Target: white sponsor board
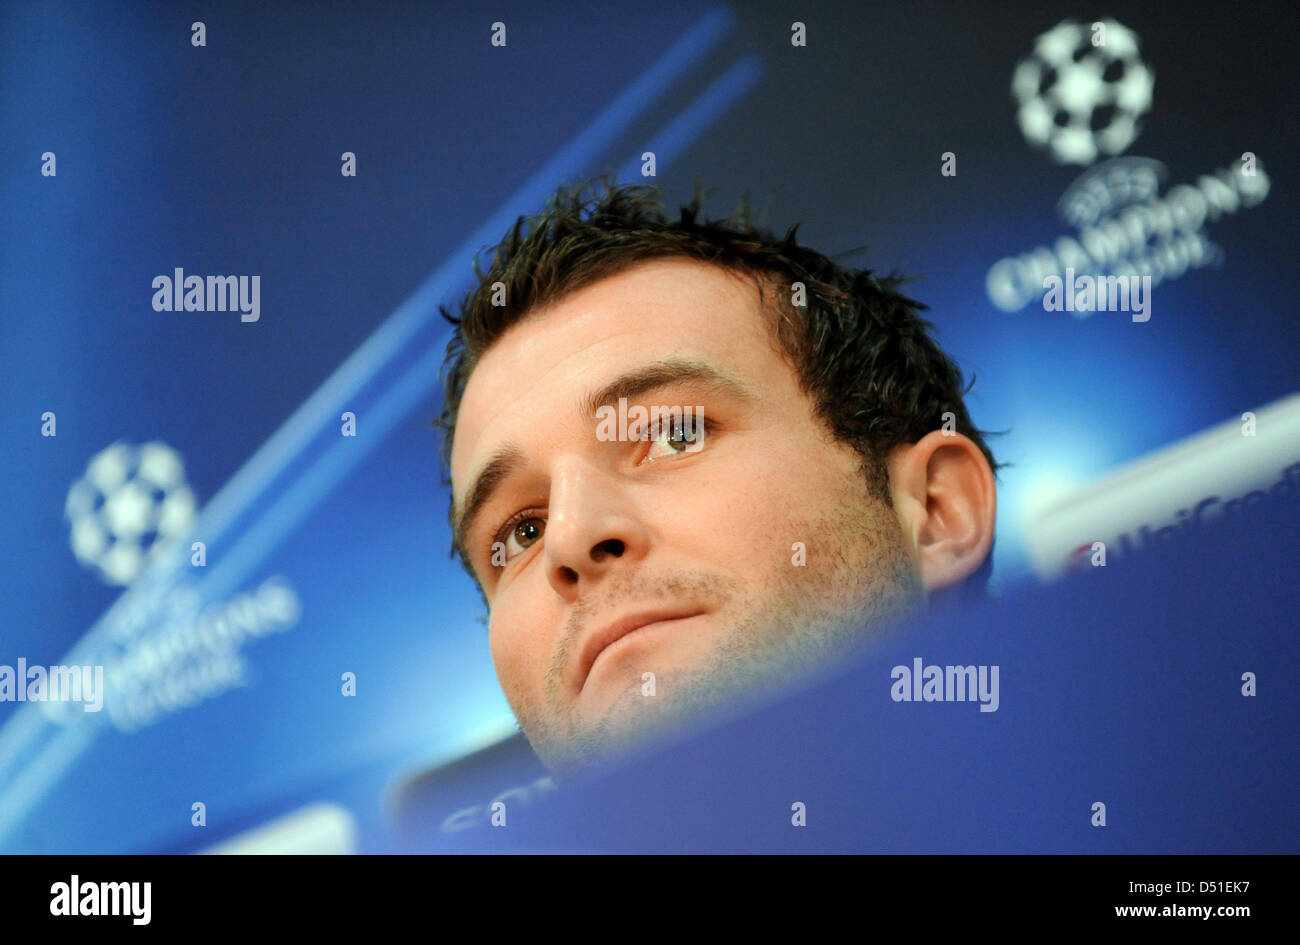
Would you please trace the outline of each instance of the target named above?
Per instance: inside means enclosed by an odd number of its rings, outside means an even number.
[[[1104,542],[1106,562],[1170,541],[1185,540],[1213,521],[1246,513],[1272,498],[1300,501],[1300,394],[1294,394],[1153,453],[1052,504],[1030,525],[1026,537],[1030,556],[1038,575],[1047,578],[1096,563],[1095,542]]]

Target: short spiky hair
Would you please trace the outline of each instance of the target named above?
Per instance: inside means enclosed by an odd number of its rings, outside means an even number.
[[[848,268],[796,241],[797,224],[782,239],[752,224],[745,199],[727,220],[700,221],[701,189],[675,220],[664,216],[655,186],[642,184],[618,186],[607,174],[592,184],[559,189],[542,212],[531,218],[520,217],[498,246],[486,274],[473,259],[478,285],[464,297],[459,318],[442,308],[442,315],[455,326],[444,365],[444,400],[441,414],[434,422],[443,432],[444,481],[449,484],[450,457],[460,403],[468,380],[482,354],[525,314],[595,282],[653,258],[682,257],[708,262],[753,278],[776,339],[793,364],[801,386],[834,437],[859,451],[874,495],[890,502],[885,457],[894,446],[914,442],[943,425],[949,412],[956,430],[973,440],[996,473],[998,465],[963,404],[963,373],[930,336],[933,326],[917,314],[927,307],[898,293],[904,278]],[[791,287],[796,281],[805,285],[806,307],[792,304]],[[493,283],[504,283],[507,305],[493,305]],[[991,559],[971,577],[984,584],[991,569]],[[474,573],[462,547],[456,550],[470,575]],[[775,306],[769,306],[764,287],[774,289]]]

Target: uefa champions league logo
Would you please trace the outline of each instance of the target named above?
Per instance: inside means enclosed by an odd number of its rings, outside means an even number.
[[[1086,167],[1064,194],[1057,209],[1073,231],[996,261],[986,274],[986,294],[995,307],[1011,313],[1043,299],[1045,311],[1060,311],[1052,294],[1066,285],[1111,283],[1114,279],[1147,280],[1152,288],[1192,271],[1222,264],[1226,252],[1211,240],[1207,224],[1256,205],[1266,198],[1272,184],[1258,155],[1243,150],[1225,165],[1160,193],[1166,169],[1159,161],[1139,156],[1120,156],[1135,140],[1153,100],[1154,74],[1139,57],[1137,34],[1113,19],[1083,24],[1067,19],[1036,38],[1032,53],[1019,61],[1012,72],[1012,92],[1019,105],[1016,118],[1028,144],[1045,150],[1056,164]],[[1072,309],[1076,318],[1088,317],[1095,307],[1091,303]],[[1133,322],[1149,320],[1150,293],[1140,314]]]
[[[1136,34],[1114,20],[1099,21],[1090,28],[1068,19],[1037,38],[1033,53],[1018,63],[1013,76],[1012,91],[1019,104],[1017,118],[1024,136],[1034,147],[1045,148],[1056,164],[1090,165],[1102,156],[1120,155],[1135,139],[1140,130],[1139,120],[1151,108],[1155,74],[1140,60]]]
[[[133,732],[229,690],[250,684],[242,649],[251,641],[295,627],[303,607],[293,586],[282,576],[271,575],[257,586],[231,595],[213,595],[197,573],[191,574],[183,554],[167,562],[177,580],[144,587],[136,579],[189,532],[197,518],[197,503],[178,452],[158,440],[140,445],[119,441],[97,453],[68,492],[64,510],[70,526],[70,544],[77,559],[109,585],[125,588],[126,607],[113,606],[104,617],[105,638],[91,642],[94,661],[101,665],[109,688],[103,703],[111,725],[121,732]],[[72,719],[43,706],[50,721],[70,725]],[[197,569],[206,565],[189,557],[188,563]]]
[[[183,533],[195,517],[196,499],[187,484],[183,464],[175,451],[159,441],[139,446],[118,442],[94,455],[83,477],[72,485],[64,508],[70,524],[71,547],[78,560],[112,586],[129,585],[168,541]]]

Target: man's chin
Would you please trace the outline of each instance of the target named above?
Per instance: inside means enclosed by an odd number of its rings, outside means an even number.
[[[585,775],[594,775],[637,754],[669,743],[689,733],[697,714],[658,695],[644,695],[640,686],[632,686],[607,707],[599,718],[574,727],[565,734],[547,732],[538,734],[526,733],[536,754],[557,779],[568,780]]]
[[[571,722],[567,732],[525,732],[536,754],[557,779],[569,780],[580,775],[592,775],[640,754],[671,745],[703,729],[712,728],[744,713],[780,686],[792,684],[800,675],[789,661],[762,667],[733,663],[659,675],[652,691],[635,684],[620,694],[596,719]]]
[[[768,606],[751,610],[723,639],[716,641],[701,664],[660,672],[649,690],[634,682],[616,696],[596,718],[584,717],[580,707],[557,711],[540,725],[524,726],[536,754],[557,778],[568,778],[600,770],[704,729],[719,726],[829,671],[923,600],[919,579],[900,544],[895,554],[877,560],[876,569],[887,575],[866,598],[811,609],[803,606]],[[803,600],[791,591],[786,600]]]

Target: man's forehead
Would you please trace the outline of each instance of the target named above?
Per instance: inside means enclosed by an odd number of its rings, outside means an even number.
[[[673,259],[643,263],[570,294],[546,308],[525,315],[484,353],[468,379],[458,414],[451,461],[454,494],[461,500],[469,479],[508,438],[495,430],[518,425],[508,421],[521,413],[520,407],[544,397],[550,402],[561,389],[567,399],[562,407],[577,406],[583,396],[624,371],[648,363],[660,354],[693,352],[702,360],[725,361],[743,341],[733,322],[752,323],[755,330],[762,331],[752,312],[758,296],[751,283],[752,298],[738,290],[735,273],[697,260]]]

